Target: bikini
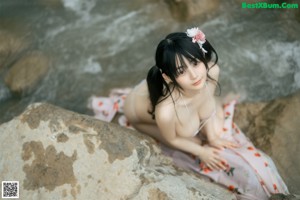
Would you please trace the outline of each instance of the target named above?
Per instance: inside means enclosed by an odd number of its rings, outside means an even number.
[[[239,148],[225,149],[220,152],[220,156],[227,161],[226,170],[213,170],[204,165],[197,156],[192,156],[179,150],[169,149],[165,146],[162,149],[163,154],[170,156],[176,165],[187,170],[192,170],[201,174],[222,185],[226,188],[235,193],[238,199],[262,199],[266,200],[273,193],[278,193],[289,194],[287,187],[278,173],[276,167],[270,157],[265,154],[254,146],[241,130],[233,121],[234,110],[236,102],[235,100],[224,106],[224,112],[226,113],[226,117],[223,122],[223,131],[222,138],[230,141],[234,141],[239,144]],[[122,100],[124,103],[124,95],[120,96],[114,96],[107,97],[97,97],[93,96],[90,102],[96,118],[106,121],[111,121],[115,113],[115,107],[119,113],[122,111]],[[216,115],[216,106],[212,113],[208,117],[201,120],[198,130],[194,134],[202,140],[203,135],[199,133],[211,117]],[[124,123],[119,120],[119,123],[123,126],[128,127],[128,121],[124,115]],[[149,95],[143,92],[142,92],[137,95]],[[135,89],[137,93],[138,85]],[[110,114],[108,118],[106,114]],[[134,101],[132,105],[134,108]],[[135,95],[132,95],[133,99]]]
[[[216,107],[211,114],[207,117],[200,121],[200,124],[198,129],[195,133],[194,131],[193,137],[197,135],[208,121],[209,119],[215,115],[216,115]],[[138,120],[138,119],[135,108],[135,98],[133,95],[133,98],[131,100],[131,106],[132,114],[134,119],[132,120]],[[149,95],[145,93],[139,94],[136,92],[139,87],[145,82],[145,80],[144,78],[138,85],[137,84],[133,90],[133,92],[141,96],[147,95]],[[206,92],[209,93],[207,88],[207,83],[205,83]],[[186,103],[184,102],[186,109],[190,112],[188,108],[187,107]]]
[[[216,115],[216,105],[213,111],[210,115],[210,116],[207,117],[200,121],[200,124],[198,129],[195,133],[194,131],[193,137],[195,137],[201,130],[208,121],[209,119],[215,115]],[[183,104],[184,103],[186,108],[189,113],[190,113],[190,112],[184,100]],[[207,89],[207,84],[205,81],[205,84],[206,92],[209,93]],[[182,96],[180,92],[180,96],[182,99]]]
[[[193,135],[194,138],[201,130],[211,117],[215,115],[216,113],[216,109],[214,109],[214,110],[209,117],[205,118],[204,120],[200,121],[200,125],[198,129]]]

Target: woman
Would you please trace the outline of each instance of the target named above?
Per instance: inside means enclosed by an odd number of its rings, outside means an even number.
[[[216,89],[220,87],[218,81],[220,68],[217,64],[217,53],[206,39],[204,33],[197,28],[193,28],[184,33],[172,33],[160,42],[157,48],[155,57],[156,65],[149,70],[147,77],[147,81],[143,81],[128,94],[124,106],[124,113],[132,126],[141,132],[149,135],[167,145],[169,149],[165,148],[165,152],[172,157],[176,163],[182,167],[189,168],[207,176],[235,193],[239,199],[267,199],[271,194],[280,193],[288,194],[288,189],[280,177],[271,159],[252,144],[232,121],[235,100],[231,102],[223,108],[220,101],[214,96]]]

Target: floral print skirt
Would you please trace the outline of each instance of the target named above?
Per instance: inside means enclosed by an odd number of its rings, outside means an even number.
[[[266,200],[273,194],[278,193],[289,194],[286,184],[284,183],[277,170],[275,165],[270,157],[255,147],[239,128],[233,121],[233,117],[236,101],[232,101],[224,106],[225,120],[221,137],[228,140],[237,142],[240,146],[239,148],[229,149],[222,150],[220,156],[224,158],[227,162],[227,170],[212,170],[209,168],[205,167],[199,158],[185,153],[181,151],[172,149],[162,145],[161,147],[164,154],[172,158],[175,164],[180,167],[185,169],[192,170],[203,175],[213,181],[233,192],[239,200]],[[120,89],[116,90],[108,97],[90,97],[89,106],[94,112],[96,118],[106,121],[111,121],[114,115],[118,112],[122,112],[122,109],[126,95],[130,91],[128,88],[124,90]],[[121,125],[130,128],[132,128],[123,114],[118,120]]]
[[[273,194],[278,193],[289,194],[287,187],[280,176],[275,165],[270,157],[255,147],[239,128],[233,121],[233,117],[236,101],[233,101],[228,104],[224,105],[225,118],[222,136],[221,137],[228,140],[237,142],[240,146],[239,148],[229,149],[225,149],[221,152],[220,156],[226,160],[227,160],[227,170],[212,170],[204,166],[199,159],[182,152],[164,147],[163,148],[164,153],[172,158],[175,164],[183,168],[192,170],[210,178],[214,182],[218,183],[229,190],[235,193],[238,199],[245,200],[265,200]]]

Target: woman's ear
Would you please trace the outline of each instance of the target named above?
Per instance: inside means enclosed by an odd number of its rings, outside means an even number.
[[[168,84],[172,82],[172,81],[169,76],[168,76],[164,73],[162,73],[162,76],[167,83]]]

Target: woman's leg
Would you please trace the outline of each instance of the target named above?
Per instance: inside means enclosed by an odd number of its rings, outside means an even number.
[[[164,139],[160,133],[160,132],[157,126],[155,125],[157,124],[141,123],[136,123],[132,124],[135,129],[142,133],[146,134],[155,139],[165,144],[167,143],[165,139]]]

